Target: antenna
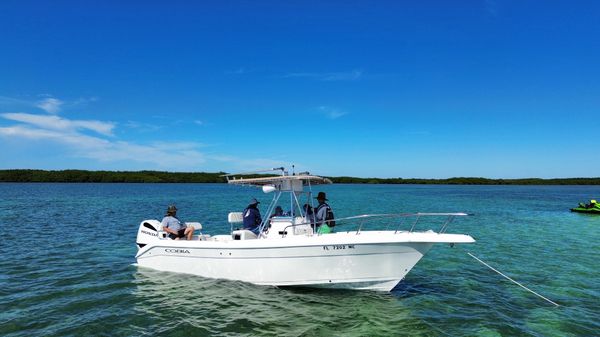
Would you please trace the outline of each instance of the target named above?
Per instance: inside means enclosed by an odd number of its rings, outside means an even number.
[[[292,165],[292,174],[294,177],[295,173],[295,165]]]

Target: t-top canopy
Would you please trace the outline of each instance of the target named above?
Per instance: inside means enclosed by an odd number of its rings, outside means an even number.
[[[258,186],[271,185],[275,185],[290,181],[301,181],[304,186],[310,185],[327,184],[332,184],[332,181],[330,179],[318,176],[310,175],[288,175],[276,176],[253,178],[245,178],[241,177],[237,178],[233,175],[227,175],[227,180],[229,184],[250,185]]]

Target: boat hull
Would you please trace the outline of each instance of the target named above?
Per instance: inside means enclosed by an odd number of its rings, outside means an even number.
[[[356,243],[327,243],[306,245],[253,247],[247,244],[236,247],[236,242],[221,243],[185,241],[162,241],[144,247],[137,255],[138,266],[164,271],[191,274],[204,277],[243,281],[261,285],[282,286],[296,286],[328,288],[360,289],[389,291],[397,285],[432,246],[434,243],[420,242]],[[265,240],[253,240],[258,243]]]

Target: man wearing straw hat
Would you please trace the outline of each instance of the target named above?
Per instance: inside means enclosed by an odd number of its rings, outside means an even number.
[[[169,234],[169,238],[174,240],[178,240],[185,237],[187,240],[191,240],[195,229],[193,226],[189,226],[179,220],[176,216],[177,209],[175,205],[170,205],[167,209],[166,216],[163,218],[162,223],[163,230]]]

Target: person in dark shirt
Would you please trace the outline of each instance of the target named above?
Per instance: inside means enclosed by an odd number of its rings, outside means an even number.
[[[250,202],[246,209],[244,209],[243,214],[243,228],[251,231],[258,236],[259,233],[259,229],[261,222],[262,224],[262,219],[260,213],[258,209],[258,205],[260,202],[253,198]]]

